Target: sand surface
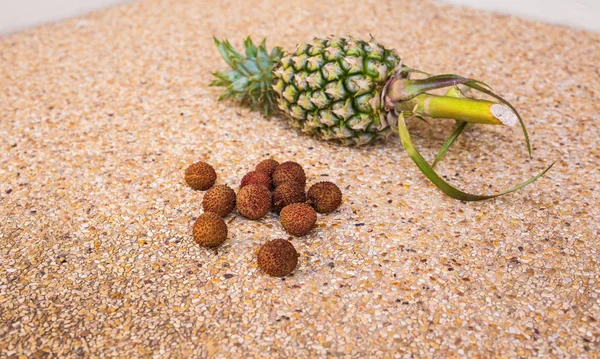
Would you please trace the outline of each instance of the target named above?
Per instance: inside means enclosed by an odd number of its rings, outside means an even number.
[[[207,357],[493,357],[594,357],[600,350],[599,216],[600,34],[421,1],[165,1],[146,0],[0,38],[0,357]],[[282,117],[269,119],[232,102],[218,102],[219,89],[208,87],[213,72],[224,68],[211,37],[229,38],[237,48],[247,34],[291,50],[297,43],[332,34],[376,37],[384,45],[397,49],[406,64],[433,73],[456,73],[484,80],[520,110],[532,135],[533,157],[528,160],[519,128],[476,126],[463,136],[437,169],[451,182],[471,191],[501,190],[559,160],[546,177],[516,193],[494,200],[468,204],[446,197],[428,182],[404,151],[398,138],[362,148],[347,148],[314,139],[293,129]],[[305,167],[310,184],[327,178],[343,188],[344,202],[337,212],[319,216],[317,228],[307,237],[291,240],[301,255],[297,271],[283,280],[265,276],[256,265],[256,251],[268,238],[287,237],[274,214],[254,223],[234,213],[228,216],[229,240],[216,251],[200,248],[191,240],[191,224],[201,212],[202,192],[193,192],[183,182],[183,171],[192,161],[205,160],[216,168],[219,183],[237,188],[242,175],[267,157],[297,161]],[[408,124],[416,145],[430,161],[453,128],[453,121],[423,123],[415,119]]]

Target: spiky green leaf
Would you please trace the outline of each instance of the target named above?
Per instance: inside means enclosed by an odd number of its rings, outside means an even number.
[[[252,58],[256,57],[256,51],[257,51],[256,47],[253,43],[250,37],[247,37],[244,41],[244,45],[247,59],[248,58]]]
[[[220,41],[215,38],[214,41],[220,54],[231,69],[226,71],[215,72],[213,75],[219,79],[210,83],[211,86],[221,86],[227,88],[218,99],[231,98],[238,99],[245,103],[249,104],[253,107],[259,107],[269,108],[265,112],[268,116],[276,106],[272,93],[272,73],[274,66],[278,63],[282,56],[282,52],[281,48],[277,47],[273,49],[270,56],[266,48],[266,40],[263,40],[261,44],[257,47],[252,41],[249,36],[244,41],[245,56],[236,51],[230,43],[226,40]]]

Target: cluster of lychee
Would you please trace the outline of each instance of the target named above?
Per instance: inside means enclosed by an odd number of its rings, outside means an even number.
[[[227,185],[214,185],[217,176],[213,167],[204,162],[198,162],[191,165],[185,170],[185,181],[192,189],[206,191],[203,198],[202,205],[204,212],[196,219],[193,229],[193,235],[195,242],[204,247],[215,247],[223,243],[227,238],[227,226],[223,218],[235,209],[241,215],[252,220],[257,220],[263,217],[271,210],[279,214],[279,219],[285,231],[292,235],[299,237],[306,235],[315,227],[318,213],[329,213],[337,209],[341,204],[342,194],[338,186],[328,181],[322,181],[314,184],[306,191],[306,173],[300,164],[290,161],[280,163],[270,158],[259,163],[254,170],[243,176],[237,193]],[[276,239],[263,244],[258,253],[258,265],[263,271],[272,276],[285,276],[293,272],[297,264],[299,255],[290,241],[283,239]]]

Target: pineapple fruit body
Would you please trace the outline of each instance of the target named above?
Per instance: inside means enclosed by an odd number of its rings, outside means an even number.
[[[383,87],[400,63],[400,59],[394,50],[387,49],[374,40],[368,42],[352,38],[331,37],[323,39],[315,39],[309,43],[298,45],[296,51],[284,55],[273,72],[273,88],[276,93],[278,107],[291,121],[295,127],[326,140],[333,140],[346,145],[362,145],[387,136],[392,132],[381,104]]]

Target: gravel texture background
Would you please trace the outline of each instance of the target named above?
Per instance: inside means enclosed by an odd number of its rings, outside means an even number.
[[[0,38],[0,357],[169,357],[325,357],[594,357],[600,350],[599,216],[600,34],[421,1],[309,1],[282,3],[275,1],[203,1],[147,0],[103,10],[78,18]],[[396,49],[406,64],[433,73],[450,72],[483,79],[519,109],[527,122],[535,153],[528,160],[520,129],[478,126],[466,133],[437,168],[453,183],[471,190],[499,190],[537,172],[552,161],[560,160],[544,178],[514,194],[481,203],[464,203],[445,196],[429,183],[406,155],[398,139],[361,148],[346,148],[314,139],[292,129],[282,118],[267,118],[231,102],[216,102],[220,90],[208,87],[213,72],[224,68],[211,37],[228,38],[238,47],[247,34],[291,50],[298,43],[330,34],[377,38],[382,44]],[[191,191],[183,181],[183,171],[192,161],[205,160],[216,168],[219,183],[237,188],[241,176],[267,157],[297,161],[305,167],[310,184],[325,179],[338,183],[345,196],[341,207],[330,215],[319,215],[317,228],[306,237],[292,240],[301,255],[297,271],[285,280],[267,277],[256,266],[256,250],[268,239],[287,237],[273,214],[257,222],[229,214],[229,240],[215,252],[193,244],[190,227],[201,210],[202,192]],[[415,119],[408,124],[417,145],[430,161],[453,127],[453,121],[439,121],[430,126]]]

